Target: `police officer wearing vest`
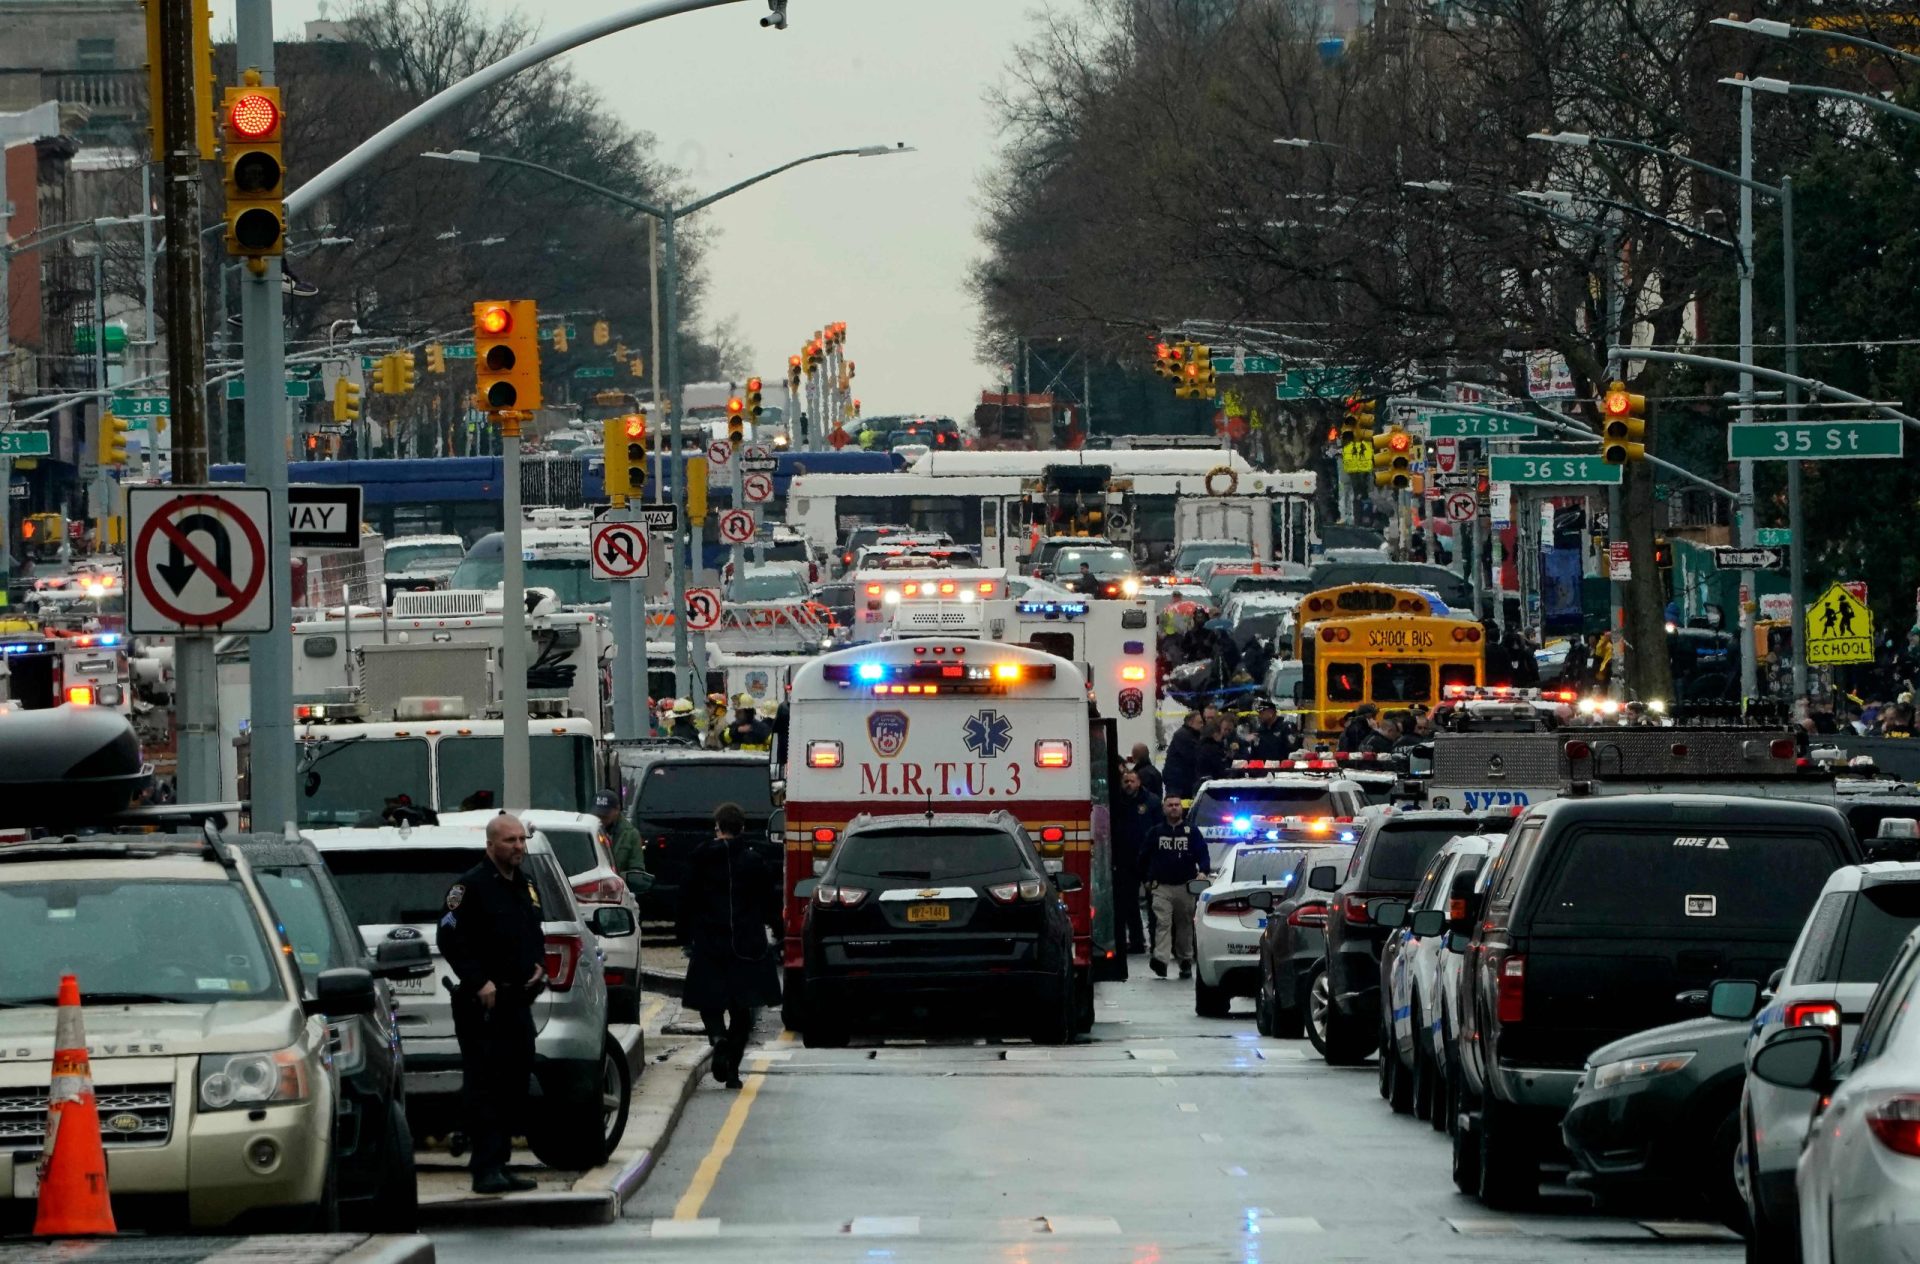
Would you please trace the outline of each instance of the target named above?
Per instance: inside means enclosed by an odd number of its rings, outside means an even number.
[[[485,859],[463,875],[447,892],[438,937],[440,953],[459,979],[451,1000],[455,1033],[462,1057],[466,1132],[472,1141],[472,1188],[475,1193],[496,1194],[536,1188],[536,1181],[509,1174],[510,1140],[525,1113],[534,1061],[535,1032],[529,1005],[546,988],[542,910],[533,882],[522,870],[528,833],[521,820],[504,812],[487,822]]]
[[[1148,834],[1142,850],[1143,869],[1149,885],[1154,922],[1153,945],[1149,966],[1157,976],[1165,978],[1169,959],[1178,963],[1180,979],[1190,978],[1195,954],[1193,921],[1197,899],[1186,884],[1210,868],[1207,843],[1191,830],[1186,820],[1184,802],[1170,795],[1163,802],[1163,821]]]
[[[727,727],[722,738],[723,746],[730,750],[747,750],[770,751],[773,731],[756,713],[753,695],[743,692],[736,697],[736,710],[734,719]]]

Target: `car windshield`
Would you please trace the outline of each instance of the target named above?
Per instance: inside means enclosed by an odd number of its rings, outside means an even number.
[[[0,883],[0,1005],[53,1004],[61,975],[73,972],[83,984],[83,1000],[109,1002],[122,995],[184,1003],[285,999],[285,992],[260,921],[241,886],[229,881],[64,880]]]
[[[926,882],[957,880],[1025,866],[1026,860],[1016,840],[1005,832],[985,830],[882,830],[855,834],[845,839],[833,863],[838,877],[896,878]]]
[[[385,567],[390,572],[457,566],[465,552],[461,545],[452,541],[437,543],[411,544],[402,541],[388,543],[385,552]]]
[[[805,541],[798,539],[785,539],[754,546],[756,551],[764,547],[765,560],[770,561],[799,562],[807,562],[811,560],[811,554]]]
[[[1441,847],[1452,838],[1473,832],[1472,824],[1463,821],[1460,825],[1384,827],[1369,846],[1366,865],[1367,883],[1384,882],[1404,883],[1410,888],[1417,882]]]
[[[482,861],[485,849],[477,842],[473,848],[455,847],[412,849],[391,847],[363,850],[328,850],[323,855],[344,904],[356,925],[437,924],[447,908],[447,892],[457,877]]]
[[[1855,901],[1839,963],[1839,982],[1872,982],[1881,979],[1901,946],[1920,922],[1920,883],[1898,883],[1865,888]]]
[[[1301,855],[1297,850],[1267,847],[1240,846],[1233,851],[1229,880],[1234,883],[1290,884]]]
[[[1229,785],[1209,785],[1195,800],[1188,819],[1203,837],[1220,838],[1261,834],[1270,829],[1282,828],[1287,817],[1332,818],[1332,801],[1326,788],[1318,786]]]
[[[1739,927],[1775,930],[1800,927],[1834,864],[1835,842],[1823,834],[1725,833],[1706,823],[1697,827],[1627,830],[1595,828],[1581,830],[1566,839],[1565,857],[1535,916],[1540,923],[1670,928],[1688,925],[1715,934]]]
[[[577,828],[543,825],[535,827],[548,841],[562,868],[571,878],[599,867],[605,862],[597,842],[597,831]]]
[[[1184,545],[1174,559],[1173,568],[1178,571],[1189,572],[1201,562],[1214,558],[1251,559],[1253,554],[1252,545],[1234,542],[1210,542]]]
[[[593,739],[583,734],[534,735],[529,742],[532,807],[574,812],[586,812],[594,789]],[[440,769],[440,811],[491,807],[502,803],[503,743],[499,736],[442,737],[438,750]]]
[[[650,769],[641,786],[633,814],[637,818],[710,817],[716,804],[729,801],[736,803],[749,818],[766,816],[772,812],[770,773],[766,764],[735,762],[718,763],[662,762]]]
[[[610,602],[611,585],[592,576],[589,558],[575,558],[534,558],[524,563],[524,581],[527,587],[541,587],[553,590],[562,605],[579,605]],[[490,590],[501,586],[503,563],[497,555],[489,557],[468,556],[454,571],[449,585],[456,590]]]
[[[311,985],[320,972],[353,964],[336,938],[316,878],[303,867],[291,866],[285,868],[256,866],[255,872],[257,881],[279,919],[293,949],[294,959],[305,983]]]
[[[423,739],[376,739],[352,735],[341,740],[304,744],[300,792],[296,801],[297,822],[306,826],[343,826],[376,819],[387,800],[404,795],[414,804],[424,805],[432,802],[428,742]]]
[[[1084,563],[1095,576],[1130,575],[1136,568],[1131,555],[1125,550],[1116,548],[1095,550],[1073,549],[1064,550],[1055,558],[1053,570],[1056,578],[1071,578],[1079,573],[1080,566]]]
[[[795,571],[779,570],[745,574],[734,581],[729,595],[736,601],[767,601],[803,599],[808,596],[809,590],[804,576]]]

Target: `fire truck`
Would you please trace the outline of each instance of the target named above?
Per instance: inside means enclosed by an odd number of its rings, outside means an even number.
[[[61,636],[35,632],[0,634],[0,669],[4,670],[5,704],[13,710],[40,710],[65,704],[100,707],[129,713],[132,703],[125,635],[118,632],[87,632]]]
[[[790,695],[789,750],[786,768],[785,964],[788,1027],[805,1029],[799,1005],[805,899],[793,895],[797,885],[822,873],[848,822],[857,814],[890,815],[1005,810],[1021,820],[1051,871],[1078,874],[1083,888],[1064,894],[1074,928],[1075,1022],[1081,1032],[1092,1027],[1095,966],[1125,965],[1114,940],[1108,803],[1113,723],[1093,719],[1080,669],[1068,660],[1022,646],[969,639],[916,639],[859,646],[820,656],[795,673]]]

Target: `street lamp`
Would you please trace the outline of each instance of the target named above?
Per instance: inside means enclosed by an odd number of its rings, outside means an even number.
[[[473,165],[491,163],[530,170],[579,188],[652,218],[658,223],[664,261],[653,273],[654,292],[664,297],[664,318],[657,326],[665,346],[656,359],[656,382],[664,377],[671,454],[680,464],[674,479],[674,501],[681,531],[687,532],[687,564],[679,564],[679,539],[674,542],[676,564],[672,568],[676,694],[693,697],[704,696],[703,674],[696,677],[692,667],[686,608],[687,574],[698,559],[692,555],[694,537],[687,516],[678,338],[677,226],[679,221],[728,197],[802,165],[839,157],[869,158],[917,152],[905,143],[841,148],[808,155],[767,170],[688,203],[659,207],[540,163],[467,149],[423,152],[420,157]],[[642,647],[640,658],[644,663],[644,593],[632,585],[637,596],[623,613],[621,602],[614,602],[615,638],[623,654],[634,643]],[[644,697],[629,699],[628,715],[615,714],[616,732],[637,737],[644,731],[640,721]],[[731,462],[734,505],[742,500],[740,461]],[[517,550],[518,522],[505,522],[506,547]],[[518,440],[508,439],[507,454],[517,461]],[[735,574],[745,573],[740,550],[736,547]],[[517,472],[508,468],[504,477],[517,480]],[[621,628],[636,629],[623,641]]]
[[[1920,113],[1875,96],[1818,85],[1802,84],[1769,77],[1744,78],[1729,77],[1718,80],[1721,84],[1779,95],[1793,94],[1824,97],[1847,101],[1898,117],[1908,122],[1920,124]]]
[[[1877,41],[1829,29],[1802,27],[1774,19],[1755,18],[1743,20],[1732,18],[1719,18],[1712,20],[1711,25],[1728,29],[1740,30],[1765,37],[1790,40],[1797,35],[1834,42],[1883,53],[1911,64],[1920,65],[1920,56]]]

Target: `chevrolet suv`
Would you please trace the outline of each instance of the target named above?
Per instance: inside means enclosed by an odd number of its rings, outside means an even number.
[[[337,1221],[336,1138],[339,1088],[330,1053],[329,1024],[367,1015],[375,1005],[374,979],[361,964],[318,970],[306,1000],[292,949],[244,856],[211,836],[198,839],[134,836],[0,845],[0,1170],[0,1228],[14,1230],[31,1221],[52,1069],[56,994],[63,973],[77,976],[115,1211],[123,1220],[154,1228],[332,1228]]]

